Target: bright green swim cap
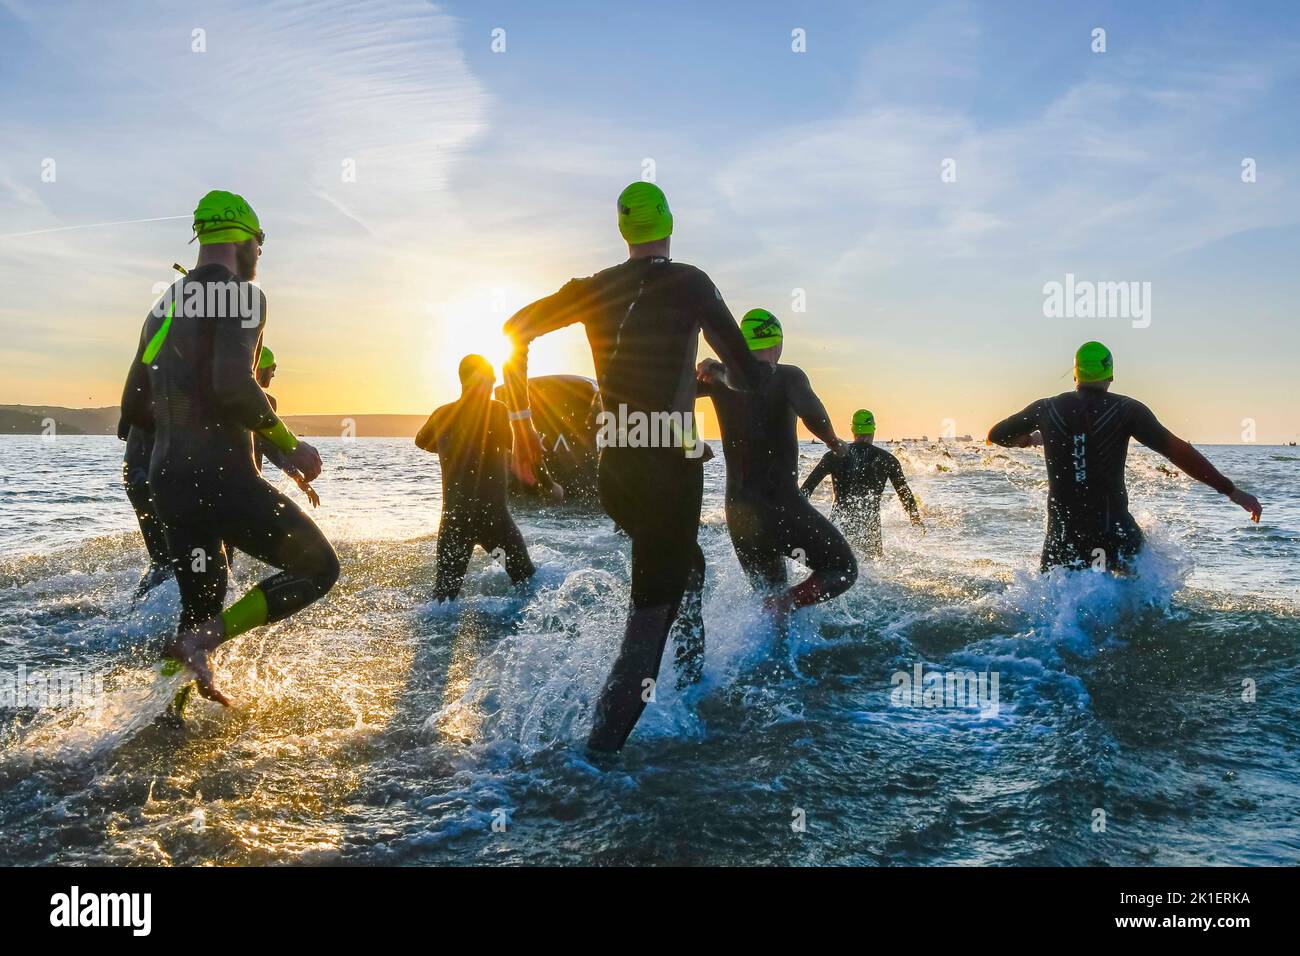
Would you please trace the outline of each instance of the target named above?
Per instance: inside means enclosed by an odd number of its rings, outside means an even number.
[[[1074,369],[1076,380],[1081,383],[1108,381],[1113,378],[1113,358],[1109,349],[1099,342],[1091,341],[1081,346],[1076,353]]]
[[[242,242],[255,237],[261,245],[266,237],[261,229],[257,215],[244,198],[236,194],[220,190],[213,190],[206,194],[200,201],[194,213],[193,230],[201,245]]]
[[[618,224],[621,235],[629,244],[636,245],[660,240],[671,235],[673,228],[673,218],[663,191],[653,183],[638,181],[625,188],[617,199]]]
[[[751,351],[774,347],[783,341],[783,331],[779,320],[771,313],[765,309],[755,308],[746,313],[740,323],[742,333]]]
[[[851,430],[853,435],[874,435],[876,429],[876,425],[874,417],[871,411],[864,409],[860,409],[853,414]]]
[[[259,371],[276,366],[276,360],[273,352],[267,346],[262,346],[260,350],[257,365]]]

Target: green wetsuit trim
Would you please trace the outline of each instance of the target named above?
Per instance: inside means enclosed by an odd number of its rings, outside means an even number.
[[[151,364],[164,344],[174,315],[175,301],[170,304],[164,321],[162,325],[149,342],[141,358],[142,364]]]
[[[277,420],[275,424],[269,427],[257,430],[257,434],[265,438],[281,451],[287,453],[292,453],[298,445],[298,440],[281,420]]]
[[[221,613],[221,617],[225,630],[227,640],[268,622],[268,608],[265,594],[259,586],[255,586],[235,603]]]

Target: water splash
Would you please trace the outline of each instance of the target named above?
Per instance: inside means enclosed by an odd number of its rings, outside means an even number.
[[[69,708],[43,712],[21,731],[17,741],[3,753],[6,761],[71,764],[92,762],[121,746],[163,716],[181,688],[194,678],[188,669],[166,674],[162,664],[150,669],[133,668],[121,671],[113,677],[115,686]]]

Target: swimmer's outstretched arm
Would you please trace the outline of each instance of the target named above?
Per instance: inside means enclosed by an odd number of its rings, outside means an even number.
[[[528,392],[528,351],[531,340],[581,321],[587,296],[583,279],[572,279],[556,293],[534,302],[515,313],[504,325],[503,332],[512,341],[514,349],[503,370],[507,394],[507,403],[513,436],[512,467],[517,477],[527,486],[537,485],[538,479],[536,470],[542,459],[541,439],[532,423]]]
[[[1253,522],[1258,522],[1262,514],[1262,507],[1256,498],[1238,488],[1196,449],[1189,443],[1175,435],[1159,422],[1149,408],[1134,400],[1135,411],[1131,419],[1130,432],[1139,442],[1164,456],[1189,476],[1209,486],[1225,496],[1248,512]]]
[[[924,527],[918,504],[906,480],[900,464],[894,459],[888,473],[892,484],[899,499],[915,525]]]
[[[993,426],[988,433],[987,442],[1004,447],[1027,447],[1037,444],[1041,444],[1041,440],[1035,441],[1034,436],[1040,427],[1040,412],[1042,400],[1033,403],[1018,413],[1007,418]]]
[[[436,452],[438,440],[440,436],[440,429],[438,424],[440,408],[435,410],[418,432],[414,440],[417,447],[428,452]]]
[[[734,317],[722,298],[720,293],[705,274],[700,272],[701,281],[708,284],[709,288],[701,290],[697,298],[703,305],[700,312],[700,328],[706,342],[720,358],[727,370],[726,383],[728,387],[745,391],[756,390],[759,385],[759,362],[753,356]]]
[[[800,491],[805,497],[809,497],[823,479],[830,474],[833,467],[835,455],[833,452],[828,451],[809,474],[801,486]]]

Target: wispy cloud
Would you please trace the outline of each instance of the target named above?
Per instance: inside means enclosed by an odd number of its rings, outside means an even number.
[[[0,232],[0,281],[9,292],[0,307],[0,318],[20,331],[38,315],[46,329],[74,341],[131,341],[155,281],[164,278],[189,228],[160,219],[186,215],[208,188],[228,188],[248,196],[264,222],[275,266],[345,312],[391,269],[419,254],[418,240],[441,224],[455,204],[448,187],[471,145],[487,128],[491,99],[469,69],[459,47],[457,22],[440,8],[418,0],[247,0],[185,8],[162,2],[113,5],[91,2],[52,5],[8,0],[8,48],[24,52],[22,80],[0,126]],[[42,161],[53,160],[54,182],[42,181]],[[67,228],[116,222],[114,228]]]
[[[851,284],[862,276],[899,268],[948,268],[963,259],[1034,268],[1053,258],[1161,261],[1242,231],[1300,223],[1300,194],[1290,180],[1297,157],[1292,137],[1284,153],[1268,155],[1269,176],[1245,190],[1239,178],[1238,160],[1264,146],[1249,123],[1266,97],[1284,96],[1300,72],[1293,40],[1281,40],[1265,54],[1231,50],[1198,60],[1175,55],[1110,53],[1097,57],[1097,76],[1077,79],[1035,109],[989,117],[989,102],[954,89],[952,84],[990,85],[974,64],[984,36],[967,3],[935,9],[868,48],[854,96],[834,115],[791,126],[740,147],[715,178],[739,230],[759,236],[772,257],[812,259],[824,281]],[[940,164],[951,159],[956,182],[943,182]],[[946,103],[932,96],[936,83],[947,88]]]

